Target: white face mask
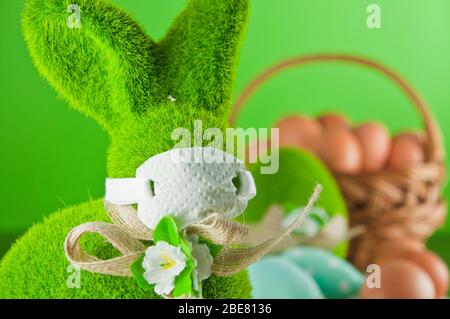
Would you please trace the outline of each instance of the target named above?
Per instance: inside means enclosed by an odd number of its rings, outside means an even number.
[[[193,148],[179,148],[155,155],[142,164],[136,171],[136,178],[107,179],[105,200],[118,205],[138,204],[138,216],[150,229],[154,229],[161,218],[166,215],[172,215],[176,220],[179,226],[183,228],[204,218],[213,212],[221,214],[225,218],[231,219],[241,214],[247,206],[247,202],[257,194],[253,178],[250,172],[246,171],[243,162],[231,155],[215,148],[207,147],[195,147]]]

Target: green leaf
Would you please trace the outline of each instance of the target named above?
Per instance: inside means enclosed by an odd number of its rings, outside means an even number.
[[[166,214],[160,221],[156,227],[153,233],[153,239],[156,244],[159,241],[164,241],[171,245],[176,247],[180,246],[180,238],[177,225],[175,221],[172,216]]]
[[[135,280],[140,288],[147,289],[154,289],[154,285],[151,284],[147,282],[143,275],[145,271],[142,265],[145,254],[143,254],[131,265],[130,269],[132,273]]]
[[[192,259],[192,251],[191,247],[189,243],[185,238],[181,237],[180,238],[180,246],[182,251],[186,256],[188,259]]]
[[[193,292],[192,272],[194,269],[194,264],[193,259],[188,259],[186,263],[186,267],[185,268],[175,279],[175,287],[172,293],[174,297],[187,296],[191,296]]]
[[[193,288],[192,273],[195,267],[194,265],[194,261],[191,248],[188,242],[181,236],[180,241],[181,249],[187,258],[186,262],[186,266],[184,270],[175,278],[175,287],[173,293],[173,297],[187,296],[191,296],[193,293]]]

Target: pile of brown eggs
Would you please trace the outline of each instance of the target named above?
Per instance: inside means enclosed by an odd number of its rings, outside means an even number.
[[[382,124],[374,122],[364,123],[353,128],[344,116],[336,114],[325,114],[315,119],[296,115],[285,117],[276,123],[275,127],[279,127],[280,146],[288,146],[302,148],[315,154],[324,161],[334,173],[347,174],[373,173],[386,168],[391,169],[399,169],[408,168],[424,161],[425,155],[423,136],[413,132],[403,132],[392,138],[387,130]]]
[[[375,288],[364,285],[360,292],[360,297],[366,299],[387,299],[394,298],[417,299],[431,299],[444,297],[449,287],[449,275],[447,266],[437,255],[425,248],[422,242],[411,239],[406,239],[387,243],[378,249],[379,253],[374,263],[380,266],[380,286]]]
[[[338,114],[323,114],[316,119],[297,115],[285,117],[278,121],[274,126],[279,128],[280,146],[284,146],[300,148],[311,152],[318,156],[334,173],[353,175],[365,173],[375,173],[385,169],[406,169],[426,161],[425,154],[424,136],[414,132],[402,132],[392,137],[389,132],[382,124],[375,122],[369,122],[353,127],[346,118]],[[406,239],[393,242],[385,242],[378,247],[375,263],[380,266],[381,284],[379,288],[370,288],[365,284],[360,293],[360,298],[439,298],[444,296],[449,287],[449,273],[446,264],[436,255],[427,249],[423,243],[414,239]],[[250,144],[247,151],[251,161],[251,154],[257,155],[256,144]]]

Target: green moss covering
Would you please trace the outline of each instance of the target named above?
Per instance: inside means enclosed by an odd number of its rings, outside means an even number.
[[[249,223],[254,223],[260,220],[269,207],[274,204],[280,204],[286,208],[286,212],[293,207],[305,206],[308,200],[311,195],[315,185],[319,183],[323,185],[323,190],[316,205],[326,210],[331,216],[340,215],[348,219],[348,214],[344,199],[336,182],[332,175],[321,161],[312,154],[297,149],[289,148],[280,148],[279,161],[279,171],[275,174],[265,175],[260,173],[261,163],[251,164],[249,169],[254,177],[258,192],[255,198],[251,200],[244,214],[239,217],[239,220]],[[347,247],[347,243],[342,243],[335,248],[334,252],[340,256],[345,256]]]
[[[102,209],[103,205],[101,199],[81,205],[67,208],[53,214],[41,223],[36,225],[17,241],[1,262],[0,279],[0,298],[47,298],[51,297],[68,298],[153,298],[157,297],[152,291],[140,289],[132,278],[108,276],[81,271],[80,288],[67,288],[67,282],[69,274],[67,270],[68,264],[64,255],[63,243],[68,231],[79,224],[88,221],[108,221]],[[232,277],[212,277],[208,279],[204,287],[204,296],[217,298],[250,297],[251,289],[246,271]],[[115,249],[102,238],[96,234],[86,238],[82,243],[85,249],[97,255],[101,258],[110,258],[117,254]]]
[[[113,177],[134,177],[135,169],[151,156],[171,148],[175,142],[171,140],[171,132],[178,127],[192,128],[195,119],[203,120],[203,127],[226,128],[238,48],[246,23],[248,0],[190,0],[161,42],[155,43],[131,17],[107,1],[95,0],[27,0],[23,14],[23,30],[30,53],[38,70],[70,105],[99,122],[107,131],[112,139],[108,154],[108,176]],[[73,227],[84,222],[107,219],[100,200],[56,212],[31,229],[15,243],[0,263],[0,298],[155,298],[154,293],[140,290],[132,279],[100,275],[82,272],[81,289],[68,289],[66,285],[68,263],[64,255],[63,244],[67,232]],[[204,295],[211,298],[250,297],[251,288],[246,272],[227,278],[211,277],[205,284]],[[84,240],[84,245],[102,256],[112,255],[113,250],[95,235]],[[68,4],[77,3],[81,10],[81,28],[69,29],[66,24]],[[168,95],[176,97],[176,102],[169,101]]]

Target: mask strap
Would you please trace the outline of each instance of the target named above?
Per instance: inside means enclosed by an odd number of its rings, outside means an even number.
[[[105,195],[105,200],[113,204],[118,205],[129,205],[141,202],[145,202],[151,200],[154,195],[151,188],[150,183],[150,179],[146,178],[107,178],[105,185],[106,190]]]
[[[240,184],[239,191],[237,195],[237,196],[246,200],[249,198],[253,198],[256,194],[256,188],[255,183],[253,177],[250,172],[249,172],[245,170],[243,171],[238,172],[238,176],[240,180]]]

